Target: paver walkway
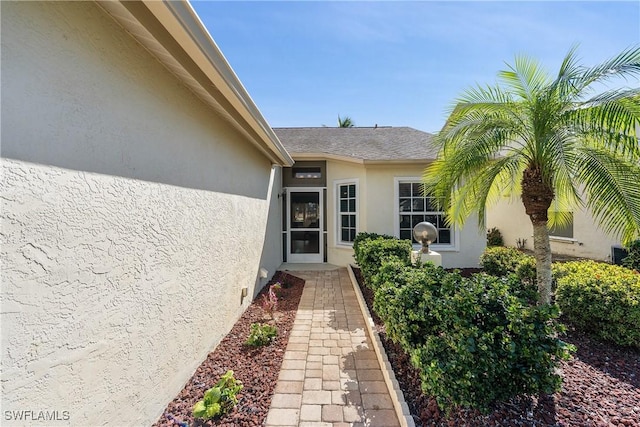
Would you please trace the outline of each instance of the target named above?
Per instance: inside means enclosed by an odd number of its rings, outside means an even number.
[[[377,359],[365,327],[365,321],[359,307],[347,270],[341,268],[333,271],[298,271],[291,273],[306,280],[305,285],[266,422],[266,426],[368,426],[392,427],[400,426]]]

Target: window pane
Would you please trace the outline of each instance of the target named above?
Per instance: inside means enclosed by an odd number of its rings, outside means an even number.
[[[341,226],[344,227],[349,227],[349,215],[341,215]]]
[[[432,223],[433,225],[437,227],[438,221],[438,216],[436,215],[426,215],[425,217],[425,221]]]
[[[292,168],[293,178],[298,179],[316,179],[321,178],[321,171],[319,167],[301,167],[297,168]]]
[[[348,202],[349,212],[355,212],[356,210],[356,203],[355,199],[349,199]]]
[[[411,183],[400,183],[399,186],[399,196],[402,197],[410,197],[411,195]]]
[[[354,215],[350,215],[349,218],[349,226],[353,228],[357,227],[356,226],[356,216]]]
[[[347,228],[343,229],[342,228],[341,236],[341,240],[344,241],[349,241],[349,229],[345,229]]]
[[[348,186],[345,185],[341,185],[339,188],[340,198],[347,198],[348,196]]]
[[[549,230],[549,235],[558,237],[573,238],[573,214],[573,212],[565,213],[570,217],[570,221],[568,224],[561,226],[556,225]]]
[[[414,198],[412,202],[412,210],[415,212],[424,212],[424,199],[422,198]]]
[[[424,221],[424,215],[412,215],[412,228],[416,226],[419,223]]]
[[[423,184],[421,183],[413,183],[412,186],[412,195],[416,197],[422,197],[423,195]]]
[[[352,198],[355,198],[356,194],[356,186],[352,184],[348,186],[348,196]]]
[[[320,232],[291,231],[291,252],[298,254],[315,254],[319,253],[320,237]]]
[[[450,230],[446,229],[442,229],[438,231],[438,239],[437,243],[440,244],[447,244],[451,243],[451,235]]]
[[[411,199],[400,199],[399,208],[400,212],[410,212],[411,210]]]
[[[400,228],[410,228],[411,226],[411,216],[409,215],[401,215],[400,218]]]
[[[348,200],[340,200],[340,212],[348,212]]]
[[[426,198],[425,209],[425,211],[436,211],[436,206],[433,199],[431,198]]]
[[[412,240],[412,230],[400,230],[400,239],[407,239]]]
[[[350,232],[350,240],[348,241],[354,241],[356,236],[356,231],[355,229],[351,229]]]

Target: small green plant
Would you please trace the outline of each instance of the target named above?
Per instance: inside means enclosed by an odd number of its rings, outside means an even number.
[[[627,249],[628,254],[622,261],[622,265],[630,269],[633,269],[640,272],[640,239],[632,242]]]
[[[203,399],[196,403],[193,408],[193,418],[210,419],[224,415],[228,412],[238,403],[237,394],[243,387],[242,383],[238,380],[234,378],[232,370],[228,370],[220,379],[215,386],[206,391]]]
[[[520,238],[516,239],[517,249],[522,250],[526,248],[527,240],[528,239]]]
[[[246,342],[247,345],[256,347],[260,346],[264,346],[270,343],[277,335],[277,328],[278,327],[266,324],[253,323],[251,326],[250,332]]]
[[[268,292],[262,296],[261,304],[262,308],[271,318],[271,319],[275,320],[274,312],[277,308],[278,300],[276,293],[276,285],[279,289],[280,285],[281,284],[277,283],[270,286]]]
[[[504,246],[504,242],[503,237],[499,229],[495,227],[493,227],[487,231],[487,245],[488,247],[495,246]]]

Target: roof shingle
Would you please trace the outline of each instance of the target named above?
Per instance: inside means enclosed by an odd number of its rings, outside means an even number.
[[[366,161],[401,161],[434,160],[437,155],[437,150],[432,144],[432,134],[407,127],[359,127],[343,128],[321,127],[303,127],[301,128],[273,128],[276,134],[289,153],[295,158],[296,154],[307,154],[332,155]]]

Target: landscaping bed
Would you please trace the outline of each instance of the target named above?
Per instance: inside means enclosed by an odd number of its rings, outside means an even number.
[[[562,391],[552,395],[523,397],[495,405],[489,414],[484,415],[475,410],[461,409],[455,411],[447,418],[440,412],[434,398],[423,395],[418,371],[412,366],[406,353],[386,336],[383,325],[373,310],[373,292],[364,285],[359,269],[353,268],[388,357],[417,426],[595,426],[640,426],[640,351],[603,344],[571,329],[562,339],[576,346],[578,350],[572,359],[561,364],[563,382]],[[472,271],[461,271],[467,277]]]
[[[154,426],[230,426],[247,427],[264,425],[288,341],[304,286],[304,280],[284,272],[276,272],[272,280],[255,299],[225,337],[198,368],[180,393],[167,407]],[[216,420],[193,420],[192,409],[195,403],[202,399],[205,391],[214,385],[227,370],[233,370],[235,378],[243,382],[243,388],[238,394],[238,404],[231,412]],[[265,313],[261,306],[262,295],[268,291],[269,285],[277,282],[282,284],[276,312],[278,335],[269,345],[262,347],[252,347],[245,345],[250,329],[251,324],[265,321]]]

